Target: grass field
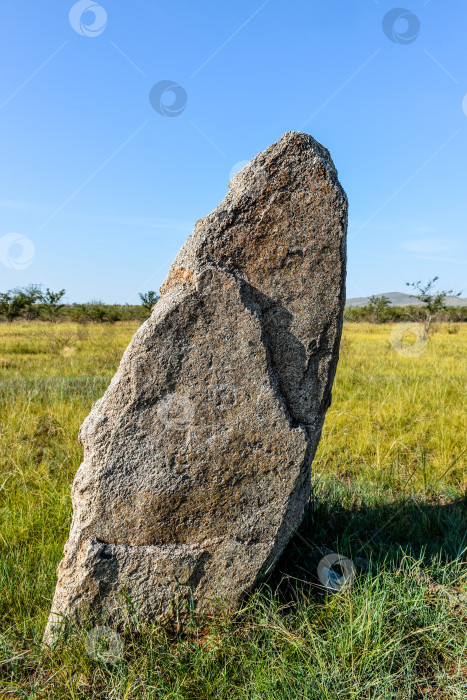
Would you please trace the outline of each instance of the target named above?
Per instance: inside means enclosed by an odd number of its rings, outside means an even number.
[[[390,325],[348,324],[345,328],[333,397],[313,469],[313,493],[305,521],[275,569],[238,613],[230,615],[221,609],[216,617],[193,617],[183,629],[171,630],[135,623],[124,639],[122,655],[111,663],[86,652],[86,629],[55,650],[41,649],[40,644],[55,584],[55,572],[68,532],[71,513],[70,486],[83,455],[76,434],[93,401],[102,395],[137,324],[91,325],[22,323],[0,326],[0,698],[151,698],[203,700],[208,698],[257,700],[359,698],[467,698],[467,407],[466,390],[467,324],[457,328],[440,323],[420,357],[406,357],[395,352],[389,341]],[[332,594],[316,586],[316,564],[325,548],[342,553],[357,564],[357,575],[350,586]]]

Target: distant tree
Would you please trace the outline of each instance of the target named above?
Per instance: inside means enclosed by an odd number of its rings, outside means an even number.
[[[151,311],[154,306],[160,298],[155,291],[151,290],[146,293],[138,293],[143,307]]]
[[[105,312],[106,310],[104,321],[111,323],[117,322],[121,320],[123,315],[122,312],[121,307],[117,305],[105,305]]]
[[[6,317],[7,321],[11,323],[16,318],[20,317],[27,307],[28,301],[27,297],[21,289],[14,289],[0,294],[0,314]]]
[[[88,312],[88,305],[84,303],[74,303],[70,306],[69,313],[69,317],[78,323],[82,323],[83,324],[90,320]]]
[[[54,292],[48,288],[46,288],[46,292],[41,295],[42,304],[48,316],[51,321],[55,321],[66,304],[60,303],[62,299],[66,292],[64,288],[58,292]]]
[[[432,320],[434,315],[447,308],[447,303],[446,301],[448,296],[461,297],[462,291],[454,294],[453,290],[446,290],[434,291],[434,286],[440,277],[436,276],[424,284],[420,281],[410,283],[406,283],[407,286],[412,287],[418,294],[411,294],[410,296],[419,300],[423,305],[423,309],[424,315],[423,322],[425,333],[428,334]]]
[[[37,317],[39,312],[38,302],[41,302],[43,297],[41,285],[37,284],[31,284],[22,289],[22,293],[24,297],[25,301],[24,314],[28,319],[32,319]]]
[[[96,299],[92,299],[86,304],[87,314],[88,317],[91,321],[99,323],[106,321],[106,308],[104,304],[101,300]]]
[[[383,295],[381,296],[373,295],[369,297],[368,303],[366,307],[369,319],[372,323],[377,323],[383,321],[383,316],[384,310],[392,304],[389,299]]]

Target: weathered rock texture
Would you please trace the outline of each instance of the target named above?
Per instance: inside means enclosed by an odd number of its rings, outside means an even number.
[[[192,605],[207,608],[220,598],[231,609],[277,559],[302,518],[309,493],[311,463],[318,443],[337,363],[345,294],[347,200],[328,151],[307,134],[290,132],[251,161],[230,183],[230,190],[221,205],[199,222],[173,263],[152,314],[134,336],[105,395],[95,403],[79,434],[86,456],[77,473],[72,490],[74,512],[45,638],[52,641],[63,616],[79,622],[85,614],[103,612],[111,619],[118,620],[127,599],[146,620],[170,614],[175,600],[190,599]]]

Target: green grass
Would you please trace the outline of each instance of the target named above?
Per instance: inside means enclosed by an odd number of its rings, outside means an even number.
[[[76,434],[92,403],[103,393],[137,324],[81,326],[70,324],[20,323],[0,326],[0,698],[128,698],[277,700],[303,698],[467,698],[467,472],[466,327],[453,334],[440,324],[420,358],[401,357],[390,347],[390,325],[347,324],[332,399],[313,469],[313,491],[305,521],[274,570],[238,612],[230,615],[220,607],[216,616],[191,615],[188,623],[172,630],[134,620],[123,635],[123,657],[110,664],[91,657],[86,650],[86,628],[53,651],[40,646],[55,584],[55,572],[68,532],[71,517],[70,486],[83,455]],[[316,566],[326,548],[342,553],[359,565],[352,586],[330,595],[317,585]]]

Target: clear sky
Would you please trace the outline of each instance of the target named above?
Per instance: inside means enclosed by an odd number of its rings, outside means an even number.
[[[442,285],[467,292],[466,179],[467,129],[467,3],[457,0],[410,0],[397,12],[393,0],[198,0],[142,0],[120,1],[16,0],[2,5],[0,54],[3,67],[0,94],[1,187],[0,192],[0,291],[34,282],[67,290],[68,301],[138,302],[138,292],[159,288],[174,257],[198,219],[208,214],[227,193],[230,172],[291,130],[308,131],[331,152],[350,203],[347,297],[404,290],[404,282],[439,275]],[[162,94],[161,80],[180,86]]]

